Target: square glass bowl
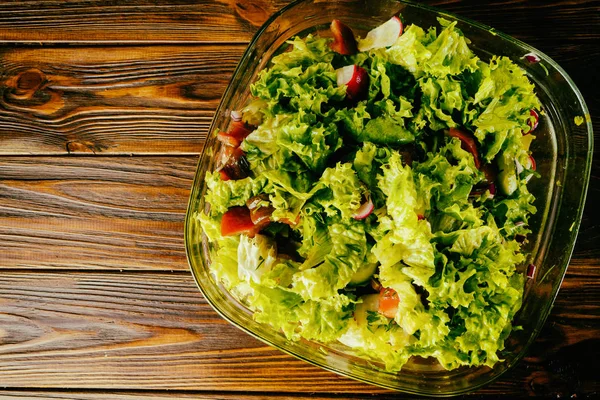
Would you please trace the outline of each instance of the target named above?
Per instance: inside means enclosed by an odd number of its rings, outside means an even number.
[[[455,395],[474,390],[492,381],[513,366],[522,358],[542,327],[550,311],[568,266],[580,223],[590,174],[593,144],[592,127],[587,108],[579,91],[563,69],[547,56],[528,45],[483,25],[420,4],[387,0],[340,1],[300,0],[286,7],[271,17],[257,32],[243,56],[219,105],[201,156],[193,185],[186,218],[185,239],[188,259],[194,278],[205,297],[218,313],[234,325],[266,343],[301,359],[336,373],[378,386],[410,393],[434,396]],[[525,251],[530,254],[519,272],[525,273],[529,263],[537,266],[534,277],[526,280],[523,305],[513,321],[524,329],[513,332],[507,340],[502,362],[492,367],[464,367],[450,371],[443,369],[436,360],[412,358],[399,373],[386,372],[378,362],[358,357],[342,345],[325,345],[305,340],[294,342],[287,340],[283,334],[253,320],[251,312],[236,300],[215,280],[210,271],[212,249],[201,229],[197,215],[206,209],[204,198],[207,189],[204,178],[207,171],[213,171],[220,145],[216,138],[216,130],[226,130],[230,121],[229,111],[242,109],[250,97],[250,86],[275,53],[284,49],[285,41],[296,35],[304,36],[311,32],[331,37],[329,26],[333,19],[340,19],[361,36],[399,12],[407,24],[417,24],[424,28],[438,25],[437,16],[457,22],[457,26],[471,42],[471,48],[485,62],[494,54],[507,56],[523,69],[536,87],[543,111],[532,148],[541,178],[534,178],[530,183],[530,191],[535,195],[538,212],[531,220],[532,233]],[[537,55],[541,61],[533,64],[524,56],[530,53]]]

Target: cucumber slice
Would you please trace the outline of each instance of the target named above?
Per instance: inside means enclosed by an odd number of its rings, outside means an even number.
[[[499,166],[498,182],[501,190],[506,196],[510,195],[516,191],[518,184],[515,164],[515,160],[511,157],[507,157],[501,154],[498,158],[498,168]]]
[[[378,263],[370,263],[362,266],[355,272],[350,281],[348,285],[355,286],[359,286],[364,284],[368,282],[372,277],[376,271]]]

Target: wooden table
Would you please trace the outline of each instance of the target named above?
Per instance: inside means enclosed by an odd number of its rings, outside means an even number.
[[[286,355],[246,335],[220,318],[202,298],[188,270],[183,243],[183,220],[195,168],[214,110],[249,39],[269,15],[286,4],[286,0],[154,1],[33,0],[0,3],[0,351],[0,398],[75,398],[80,399],[193,398],[248,399],[314,396],[318,398],[411,398],[334,375]],[[467,398],[515,398],[532,395],[566,398],[600,397],[597,364],[600,356],[600,154],[597,150],[583,224],[575,252],[551,316],[523,362],[498,381]],[[598,144],[600,104],[600,3],[596,1],[437,0],[427,2],[493,26],[544,51],[561,64],[579,86],[592,112]]]

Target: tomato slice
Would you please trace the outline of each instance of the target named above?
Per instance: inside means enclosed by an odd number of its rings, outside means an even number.
[[[222,181],[227,181],[231,179],[231,178],[227,173],[227,172],[223,170],[219,170],[220,177]]]
[[[225,132],[220,132],[217,134],[217,138],[226,145],[234,147],[238,147],[255,128],[250,125],[248,125],[241,121],[233,121],[229,127],[229,131]]]
[[[475,139],[471,134],[464,131],[460,129],[454,128],[450,128],[448,132],[449,136],[458,138],[461,142],[461,148],[466,151],[472,154],[474,158],[476,168],[480,169],[481,163]]]
[[[397,293],[394,289],[390,288],[383,288],[379,294],[379,307],[378,312],[389,318],[394,318],[398,310],[399,301],[399,297]]]
[[[238,147],[241,143],[255,128],[240,121],[235,121],[231,123],[230,128],[228,132],[220,132],[217,136],[218,140],[229,146]]]
[[[271,205],[269,198],[267,194],[264,193],[257,196],[251,198],[245,203],[250,211],[250,216],[253,223],[258,225],[263,224],[268,225],[270,222],[272,214],[275,210]],[[263,203],[268,202],[268,205]]]
[[[227,132],[219,132],[217,135],[217,139],[223,143],[228,146],[234,147],[238,147],[241,143],[238,139],[231,135]]]
[[[254,224],[251,218],[249,209],[245,206],[235,206],[237,207],[232,207],[226,212],[224,214],[221,221],[221,234],[224,236],[232,236],[244,233],[253,238],[260,229],[262,227]]]

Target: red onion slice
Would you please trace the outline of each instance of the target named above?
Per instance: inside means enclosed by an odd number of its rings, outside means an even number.
[[[230,113],[230,118],[234,121],[238,122],[242,120],[242,114],[240,111],[236,110],[232,110]]]
[[[361,220],[366,218],[372,213],[374,209],[374,205],[370,197],[368,197],[366,202],[361,205],[357,211],[353,216],[353,218],[357,220]]]
[[[532,132],[538,127],[539,121],[539,114],[536,110],[532,109],[530,111],[530,117],[531,115],[534,119],[534,121],[532,124],[531,120],[528,120],[526,124],[530,126],[530,130],[526,133],[523,135],[526,135]]]
[[[527,276],[529,279],[533,279],[534,276],[536,271],[536,266],[533,264],[529,264],[527,270]]]
[[[494,182],[490,183],[488,189],[490,193],[490,198],[493,198],[495,196],[497,189],[496,191],[496,186]]]
[[[532,155],[529,155],[529,157],[531,164],[531,169],[534,171],[536,171],[536,162]]]

